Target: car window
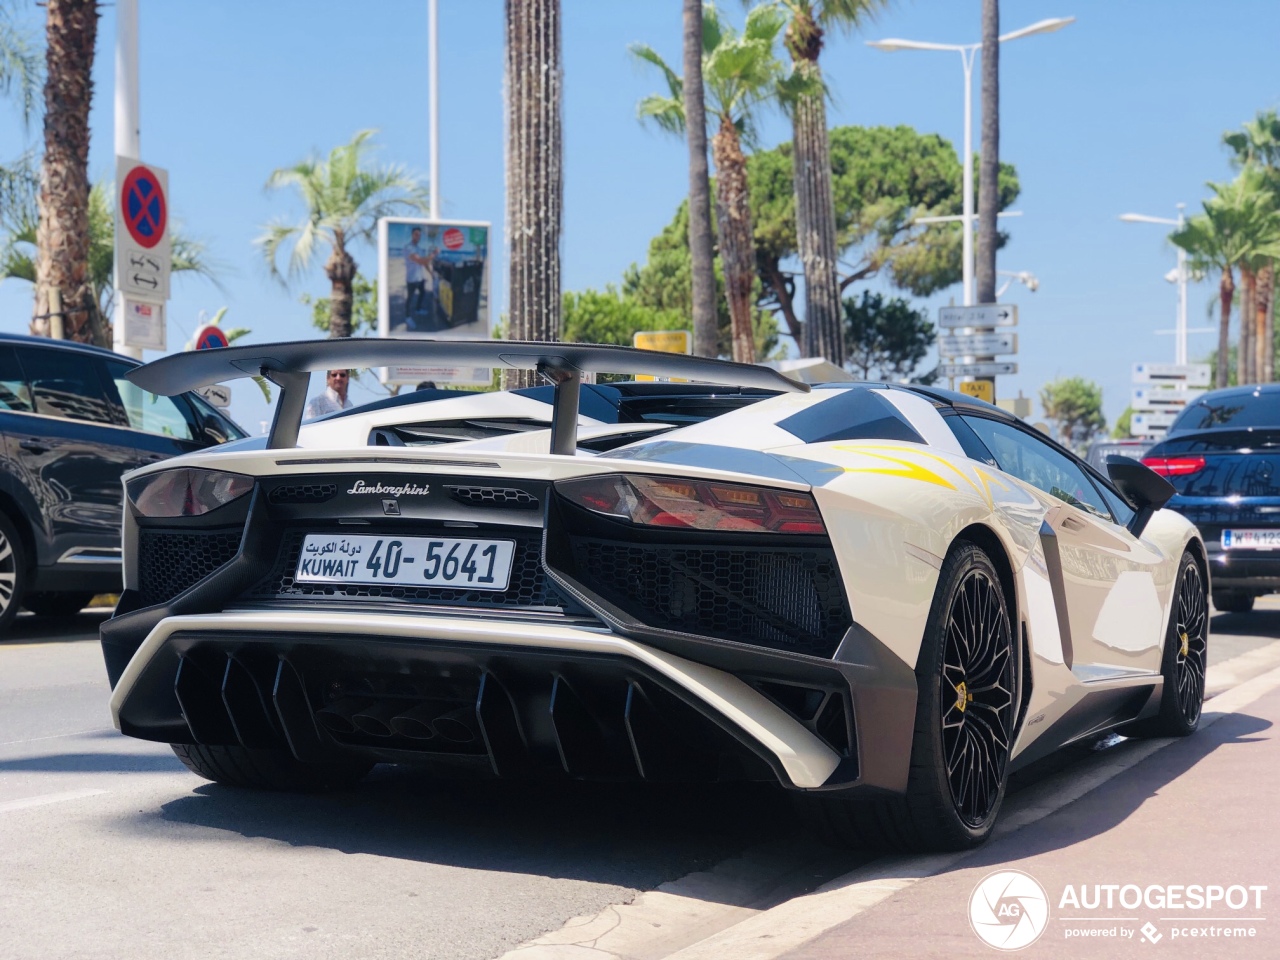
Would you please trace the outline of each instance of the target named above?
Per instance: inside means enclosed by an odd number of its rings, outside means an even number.
[[[1280,395],[1268,391],[1244,389],[1211,393],[1189,404],[1178,416],[1168,431],[1170,435],[1187,431],[1225,428],[1280,427]]]
[[[36,413],[76,420],[110,424],[118,423],[107,396],[96,358],[75,351],[23,347],[16,350],[29,385]]]
[[[0,350],[0,409],[21,412],[32,412],[33,408],[29,387],[16,355],[11,347],[3,346]]]
[[[1098,490],[1082,468],[1071,459],[1042,440],[1010,424],[985,418],[964,416],[962,420],[969,425],[996,459],[1001,469],[1055,497],[1104,519],[1112,520],[1111,512]]]
[[[217,412],[214,407],[196,393],[189,393],[183,395],[195,409],[198,417],[205,417],[206,425],[212,430],[216,430],[219,435],[218,442],[228,442],[246,438],[247,434],[236,426],[229,418]]]
[[[199,434],[190,409],[185,403],[177,399],[151,393],[127,381],[124,376],[134,368],[123,363],[107,362],[107,369],[119,397],[129,424],[132,428],[153,434],[184,440],[194,440]]]

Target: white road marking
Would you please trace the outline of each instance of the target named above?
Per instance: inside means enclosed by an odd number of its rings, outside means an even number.
[[[67,801],[81,799],[108,793],[105,789],[87,788],[83,789],[43,795],[0,803],[0,814]]]
[[[103,727],[55,735],[45,736],[27,739],[10,741],[0,742],[0,747],[12,745],[17,745],[57,739],[70,738],[84,736],[107,732],[115,732],[113,727]]]

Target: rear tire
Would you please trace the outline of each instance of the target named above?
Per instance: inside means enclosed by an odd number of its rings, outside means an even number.
[[[1190,553],[1185,553],[1180,564],[1162,662],[1162,692],[1159,711],[1154,717],[1139,721],[1119,730],[1126,736],[1153,737],[1186,737],[1198,729],[1205,692],[1208,630],[1208,598],[1199,566]]]
[[[0,637],[4,636],[22,606],[30,574],[24,545],[18,532],[8,517],[0,513]]]
[[[1256,597],[1252,594],[1230,591],[1213,592],[1213,605],[1219,612],[1234,613],[1246,613],[1252,611]]]
[[[943,565],[916,667],[918,698],[907,792],[903,797],[805,796],[820,830],[841,845],[914,852],[970,849],[986,840],[994,826],[1005,794],[1018,695],[1017,649],[999,574],[987,554],[974,544],[962,543],[953,548]]]
[[[292,792],[316,792],[353,786],[369,772],[373,764],[362,762],[344,762],[325,764],[308,764],[298,761],[292,754],[282,750],[252,749],[236,746],[212,746],[171,744],[172,749],[182,763],[192,772],[208,780],[229,786]]]
[[[27,594],[22,603],[25,608],[38,616],[52,618],[68,618],[76,616],[96,595],[90,592],[62,593],[39,592]]]

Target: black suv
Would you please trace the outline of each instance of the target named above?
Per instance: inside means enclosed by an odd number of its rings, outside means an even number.
[[[1257,596],[1280,591],[1280,384],[1264,384],[1210,391],[1189,404],[1172,424],[1165,438],[1146,453],[1143,462],[1172,482],[1178,493],[1167,505],[1197,525],[1205,543],[1210,563],[1213,603],[1222,612],[1248,612]]]
[[[137,362],[100,348],[40,338],[0,334],[0,636],[22,606],[41,616],[76,613],[94,594],[121,589],[122,473],[140,465],[246,436],[234,423],[193,393],[171,398],[145,392],[122,379]]]

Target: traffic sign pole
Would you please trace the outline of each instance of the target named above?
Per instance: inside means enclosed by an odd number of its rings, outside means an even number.
[[[137,0],[116,0],[115,92],[114,101],[114,151],[117,156],[137,160],[140,155],[140,124],[139,115]],[[124,296],[117,296],[113,320],[113,348],[116,352],[138,359],[142,359],[142,348],[126,343],[127,309]],[[114,288],[120,290],[121,266],[118,245],[114,268]]]

